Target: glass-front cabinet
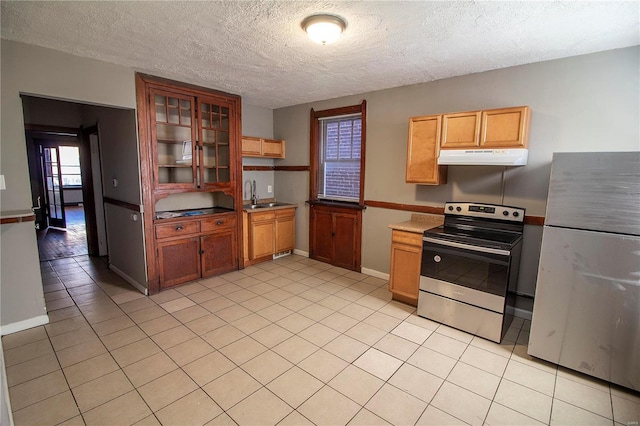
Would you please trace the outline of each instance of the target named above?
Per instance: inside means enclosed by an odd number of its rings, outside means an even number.
[[[230,122],[230,105],[210,99],[199,99],[198,106],[198,118],[200,134],[199,137],[201,153],[201,173],[200,182],[201,186],[208,186],[212,184],[227,184],[231,181]]]
[[[174,93],[151,90],[152,110],[152,131],[154,166],[154,176],[155,188],[159,190],[230,189],[233,175],[231,146],[232,107],[229,103],[213,98],[205,98],[179,95]]]

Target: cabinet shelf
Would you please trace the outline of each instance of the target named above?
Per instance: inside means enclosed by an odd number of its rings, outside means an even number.
[[[170,144],[176,144],[180,145],[184,143],[184,142],[188,142],[190,141],[178,140],[161,139],[157,139],[157,143]]]
[[[216,146],[214,145],[223,146],[229,146],[229,143],[227,142],[217,142],[219,143],[213,142],[202,142],[201,144],[204,146]]]
[[[161,168],[192,168],[192,165],[190,164],[159,164],[158,167]]]

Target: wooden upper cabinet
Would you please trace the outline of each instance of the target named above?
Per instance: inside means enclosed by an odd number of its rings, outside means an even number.
[[[409,129],[407,155],[406,178],[406,182],[424,184],[437,185],[446,183],[447,175],[447,166],[438,166],[437,161],[438,157],[442,123],[442,115],[433,115],[431,116],[414,117],[409,119]]]
[[[246,136],[242,136],[242,156],[249,157],[280,158],[285,158],[285,140],[278,140],[261,138]]]
[[[441,149],[455,149],[474,148],[478,147],[479,141],[481,118],[481,111],[466,112],[449,114],[442,115],[442,132],[440,145]]]
[[[527,148],[531,113],[530,108],[526,106],[518,107],[489,110],[482,111],[482,129],[480,139],[480,148]]]
[[[246,136],[242,136],[242,156],[248,156],[259,157],[262,155],[261,142],[261,138],[252,137]]]

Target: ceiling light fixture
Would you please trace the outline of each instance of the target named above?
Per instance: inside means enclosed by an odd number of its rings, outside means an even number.
[[[324,14],[310,16],[304,19],[301,24],[302,27],[307,33],[312,40],[322,45],[329,44],[337,40],[346,27],[346,22],[341,18],[337,16]]]

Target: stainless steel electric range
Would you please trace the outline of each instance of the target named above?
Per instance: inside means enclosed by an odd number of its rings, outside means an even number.
[[[523,236],[525,209],[507,206],[476,203],[467,203],[445,202],[445,216],[444,225],[424,232],[419,296],[417,313],[421,316],[496,342],[501,341],[513,318],[511,314],[514,304]]]

